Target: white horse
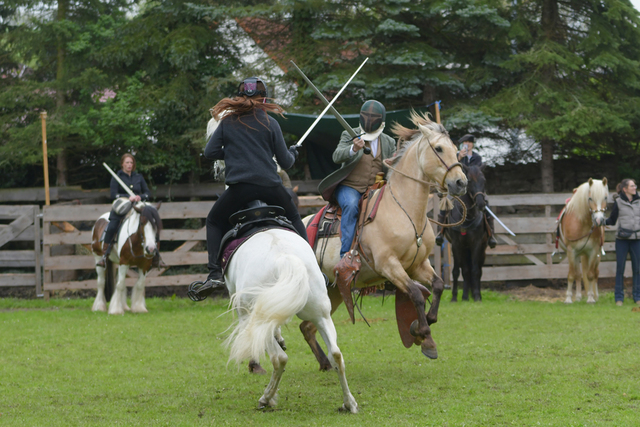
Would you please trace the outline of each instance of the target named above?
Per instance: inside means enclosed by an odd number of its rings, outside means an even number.
[[[97,276],[97,294],[91,311],[107,311],[107,301],[110,300],[108,314],[122,314],[129,310],[135,313],[147,313],[145,298],[145,276],[152,267],[154,257],[158,251],[159,243],[159,234],[162,228],[162,222],[156,208],[149,203],[138,203],[128,217],[123,220],[118,236],[107,261],[106,268],[96,266]],[[105,213],[98,220],[92,229],[92,250],[96,263],[101,259],[106,248],[106,244],[100,240],[109,222],[109,213]],[[139,278],[133,288],[131,298],[131,308],[127,306],[126,298],[127,294],[125,281],[127,272],[130,266],[138,267]],[[113,290],[113,264],[118,266],[117,280],[113,296],[109,295]]]
[[[230,359],[239,363],[248,359],[258,360],[267,351],[274,368],[271,379],[259,401],[259,408],[275,406],[278,387],[288,359],[283,349],[284,343],[280,335],[280,328],[291,320],[294,315],[315,325],[326,343],[331,363],[338,374],[343,393],[343,405],[341,409],[357,414],[358,406],[348,387],[343,356],[337,344],[337,333],[331,318],[331,303],[327,294],[324,279],[316,261],[313,251],[307,242],[294,232],[276,228],[256,233],[240,246],[230,261],[225,272],[226,285],[231,296],[230,306],[238,313],[238,322],[227,341],[230,346]]]

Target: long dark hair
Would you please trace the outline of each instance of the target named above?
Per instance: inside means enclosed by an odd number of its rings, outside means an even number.
[[[621,193],[624,189],[628,187],[629,183],[631,182],[635,183],[635,180],[628,178],[624,179],[616,186],[616,192]]]
[[[274,103],[267,102],[268,98],[257,95],[250,97],[244,95],[240,95],[232,98],[225,98],[218,102],[211,110],[213,116],[216,121],[220,121],[231,117],[235,117],[242,123],[240,116],[253,112],[254,117],[260,122],[256,114],[256,110],[262,110],[266,112],[272,112],[282,116],[285,111],[282,107]],[[258,91],[266,91],[264,84],[258,80],[257,85]],[[239,92],[244,91],[244,82],[239,86]],[[266,124],[260,123],[264,126],[268,128]],[[269,120],[268,114],[266,119]],[[246,123],[245,126],[249,127]]]

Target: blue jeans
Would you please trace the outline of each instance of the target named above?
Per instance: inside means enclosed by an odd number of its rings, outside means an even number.
[[[616,262],[615,301],[624,301],[624,272],[627,255],[630,253],[633,283],[632,292],[633,298],[635,302],[640,301],[640,240],[630,240],[616,239],[615,243],[616,255]]]
[[[341,225],[341,243],[340,256],[342,257],[345,253],[349,251],[355,234],[358,216],[358,204],[362,194],[353,188],[343,185],[339,185],[336,189],[334,194],[342,210]]]

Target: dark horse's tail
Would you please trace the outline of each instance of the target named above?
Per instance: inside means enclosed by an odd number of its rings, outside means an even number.
[[[105,265],[105,283],[104,290],[106,301],[110,302],[112,296],[114,291],[114,265],[108,256]]]

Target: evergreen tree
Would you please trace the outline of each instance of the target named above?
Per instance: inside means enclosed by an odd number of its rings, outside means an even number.
[[[514,54],[502,64],[504,71],[500,80],[503,88],[488,104],[487,112],[502,118],[504,127],[524,129],[528,135],[540,142],[542,150],[542,176],[544,192],[553,192],[553,154],[570,155],[596,155],[614,152],[627,155],[633,151],[637,152],[640,93],[640,23],[637,12],[627,0],[531,0],[514,2],[513,12],[515,16],[510,34]]]

